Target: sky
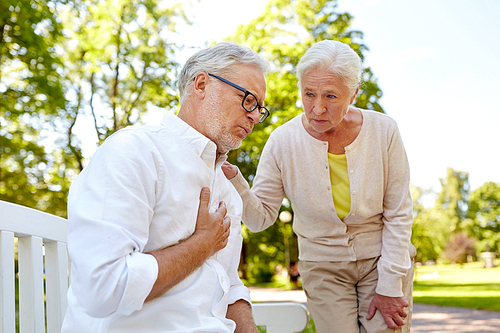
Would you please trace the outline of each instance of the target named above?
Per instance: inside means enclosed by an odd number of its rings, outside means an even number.
[[[439,179],[444,178],[448,167],[468,173],[472,190],[489,181],[500,183],[500,1],[496,0],[338,0],[338,10],[350,13],[354,18],[352,28],[364,32],[364,42],[370,50],[365,53],[365,66],[370,66],[384,94],[380,101],[387,114],[396,120],[401,132],[410,164],[412,185],[439,192],[441,188]],[[180,34],[190,47],[184,53],[188,55],[205,46],[207,41],[220,41],[236,29],[239,24],[244,24],[257,17],[266,5],[266,0],[245,1],[239,0],[202,0],[193,7],[187,9],[188,15],[196,23]]]

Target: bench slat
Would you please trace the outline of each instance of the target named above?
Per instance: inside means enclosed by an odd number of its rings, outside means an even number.
[[[1,332],[15,332],[15,291],[14,254],[14,233],[10,231],[4,231],[0,230],[0,311],[1,317],[0,326]]]
[[[266,326],[266,333],[281,333],[302,332],[306,327],[309,321],[309,312],[307,307],[301,303],[289,302],[277,302],[275,303],[259,303],[253,304],[253,314],[255,322],[259,326]]]
[[[67,305],[66,293],[68,288],[68,272],[65,264],[67,261],[67,255],[66,244],[61,242],[45,243],[45,265],[46,287],[47,319],[47,333],[58,333],[61,327]]]
[[[44,293],[43,268],[43,243],[41,237],[34,236],[18,237],[19,284],[19,311],[20,333],[31,332],[45,332]]]

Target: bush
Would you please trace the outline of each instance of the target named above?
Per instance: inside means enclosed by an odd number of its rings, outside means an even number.
[[[449,260],[453,263],[463,264],[467,262],[467,256],[475,256],[476,252],[474,247],[475,243],[475,239],[467,236],[464,232],[459,232],[452,236],[450,240],[446,245],[443,254],[445,258]]]

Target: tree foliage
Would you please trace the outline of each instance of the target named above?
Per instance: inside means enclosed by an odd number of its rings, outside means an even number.
[[[433,207],[429,208],[425,208],[420,201],[423,193],[421,189],[417,189],[412,193],[414,202],[414,221],[412,233],[412,241],[417,249],[417,261],[424,262],[428,260],[436,260],[443,257],[443,252],[447,244],[453,241],[455,234],[462,232],[466,234],[469,223],[467,218],[470,186],[468,173],[448,168],[447,173],[445,178],[440,179],[442,191],[438,194]]]
[[[337,11],[337,0],[271,0],[260,16],[245,25],[240,25],[232,35],[227,39],[249,47],[264,56],[271,64],[271,70],[266,79],[267,86],[266,103],[271,111],[270,121],[255,126],[253,132],[243,143],[240,149],[230,153],[229,161],[239,167],[242,174],[252,183],[263,146],[274,129],[303,112],[297,87],[296,66],[303,54],[316,42],[327,39],[334,39],[347,43],[363,58],[368,48],[363,43],[363,33],[350,28],[352,17],[349,13]],[[250,233],[245,233],[245,243],[248,248],[259,249],[255,256],[247,257],[248,263],[244,263],[249,269],[249,274],[253,274],[252,264],[261,271],[265,269],[272,271],[279,264],[284,265],[283,246],[278,247],[276,256],[270,257],[271,249],[262,245],[262,239],[273,240],[279,232],[279,221],[277,226],[266,230],[254,236]],[[383,112],[382,108],[378,102],[382,93],[370,68],[363,68],[363,81],[355,106]]]
[[[0,199],[18,203],[61,215],[65,215],[65,191],[61,192],[64,177],[57,163],[57,153],[48,151],[42,142],[53,124],[53,119],[63,110],[66,102],[65,90],[61,82],[60,58],[55,47],[62,37],[62,26],[57,14],[57,7],[62,3],[58,1],[4,0],[0,4],[0,171]]]
[[[412,236],[411,241],[417,250],[416,262],[425,262],[428,260],[436,260],[439,256],[442,250],[442,245],[445,239],[440,236],[442,232],[439,227],[439,223],[435,223],[435,220],[440,220],[436,215],[436,209],[429,210],[424,206],[423,201],[426,196],[430,195],[430,191],[426,191],[420,188],[412,186],[411,191],[413,200],[414,216],[414,220],[412,230]],[[449,232],[445,230],[447,234]]]
[[[486,182],[479,188],[473,191],[470,197],[468,208],[468,218],[467,231],[479,241],[478,250],[485,251],[499,252],[500,248],[500,183]]]
[[[177,97],[174,83],[178,65],[174,59],[175,45],[168,42],[167,37],[174,29],[177,18],[185,19],[182,9],[179,5],[163,9],[156,0],[116,1],[99,1],[93,0],[74,7],[66,7],[62,14],[66,36],[64,47],[67,51],[64,55],[65,82],[72,96],[71,101],[67,103],[65,117],[61,118],[62,126],[66,131],[65,153],[73,158],[79,169],[83,169],[84,162],[80,143],[73,130],[80,116],[92,118],[93,128],[86,128],[88,133],[94,132],[99,145],[110,135],[123,127],[137,123],[150,107],[174,107]]]
[[[66,212],[66,197],[71,181],[84,166],[81,138],[75,132],[75,128],[85,123],[85,119],[91,119],[91,127],[81,130],[89,141],[95,132],[97,144],[119,129],[138,122],[150,107],[173,108],[177,99],[175,81],[178,64],[173,58],[177,47],[168,40],[178,20],[186,20],[180,4],[166,9],[157,0],[111,1],[14,1],[8,0],[0,5],[0,27],[2,35],[0,73],[2,80],[0,86],[1,97],[0,114],[1,165],[0,198],[64,216]]]

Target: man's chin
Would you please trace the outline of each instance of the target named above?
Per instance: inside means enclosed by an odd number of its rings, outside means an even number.
[[[234,150],[240,148],[242,143],[242,139],[240,140],[235,140],[234,142],[222,144],[217,145],[218,149],[218,152],[221,154],[227,154],[230,150]]]

